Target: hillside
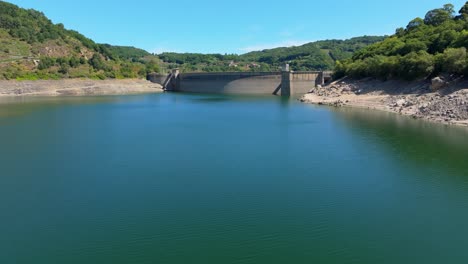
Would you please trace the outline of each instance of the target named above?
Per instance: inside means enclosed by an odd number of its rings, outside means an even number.
[[[262,63],[266,63],[275,66],[280,66],[285,63],[289,63],[294,70],[329,70],[333,69],[336,60],[341,60],[349,58],[357,51],[371,44],[382,41],[386,37],[374,36],[365,36],[361,37],[358,37],[347,40],[328,40],[313,42],[297,47],[279,48],[254,52],[251,52],[241,56],[242,59],[248,61],[256,61]]]
[[[390,79],[398,79],[411,80],[446,75],[451,77],[464,75],[468,74],[468,59],[467,55],[468,41],[468,1],[457,14],[453,5],[447,4],[440,8],[429,11],[424,18],[415,18],[404,28],[397,29],[395,34],[382,42],[371,45],[357,52],[351,59],[338,61],[336,67],[336,77],[348,75],[355,78],[374,77],[385,80]]]
[[[333,70],[336,60],[350,59],[355,52],[371,44],[384,40],[386,37],[370,36],[366,36],[343,40],[327,40],[310,43],[296,47],[288,47],[271,49],[253,52],[241,55],[202,54],[184,53],[163,53],[158,56],[171,67],[178,67],[185,71],[266,71],[277,70],[283,63],[289,63],[293,70]]]
[[[159,70],[159,59],[145,51],[131,47],[119,47],[106,44],[98,44],[75,31],[66,29],[63,24],[53,24],[43,13],[31,9],[27,10],[0,0],[0,79],[47,79],[78,78],[83,77],[99,79],[112,78],[138,78],[145,77],[147,73]]]
[[[346,40],[329,40],[313,42],[299,47],[280,48],[247,53],[242,55],[216,54],[166,53],[156,56],[138,48],[96,43],[92,40],[73,30],[66,29],[63,24],[54,24],[41,12],[31,9],[25,9],[0,0],[0,79],[34,80],[39,79],[86,78],[100,79],[113,78],[144,78],[148,73],[166,71],[175,68],[180,68],[182,72],[246,71],[276,71],[283,63],[290,63],[293,70],[332,70],[336,60],[342,60],[350,58],[353,53],[371,44],[382,41],[384,37],[365,36]]]

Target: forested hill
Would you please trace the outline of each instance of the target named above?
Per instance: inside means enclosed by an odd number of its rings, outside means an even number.
[[[344,40],[327,40],[314,42],[295,47],[285,47],[252,52],[242,55],[228,54],[224,55],[218,54],[169,53],[163,53],[158,56],[172,67],[179,67],[183,71],[272,71],[276,70],[285,63],[289,63],[293,70],[329,70],[333,69],[336,60],[341,60],[351,58],[353,53],[371,44],[384,40],[386,37],[374,36],[365,36]]]
[[[290,63],[293,70],[332,70],[336,60],[343,60],[351,57],[353,53],[371,44],[382,41],[384,37],[367,36],[345,40],[327,40],[310,43],[303,46],[265,50],[241,55],[163,53],[158,56],[151,54],[144,50],[132,47],[113,46],[108,44],[98,44],[76,31],[67,29],[63,24],[54,24],[41,12],[31,9],[25,9],[0,0],[0,79],[14,79],[21,80],[75,78],[93,78],[97,79],[114,78],[144,78],[149,72],[164,72],[174,68],[179,68],[184,72],[243,71],[276,71],[283,63]]]
[[[343,60],[351,57],[357,51],[371,44],[382,41],[386,37],[376,36],[365,36],[361,37],[358,37],[347,40],[326,40],[309,43],[301,46],[280,48],[247,53],[247,54],[241,56],[242,59],[248,61],[255,61],[275,66],[279,66],[285,63],[289,63],[294,70],[321,70],[319,69],[329,70],[333,69],[336,60]]]
[[[75,31],[65,29],[64,24],[53,24],[43,13],[31,9],[27,10],[0,0],[0,79],[49,79],[85,77],[90,78],[128,78],[145,77],[148,72],[158,71],[159,61],[156,57],[143,50],[130,47],[122,47],[96,43],[90,39]]]
[[[440,74],[463,75],[468,76],[468,59],[467,55],[468,41],[468,1],[457,13],[453,4],[447,4],[440,8],[428,11],[424,18],[415,18],[404,28],[398,28],[395,34],[382,42],[371,45],[359,51],[350,59],[337,62],[336,69],[336,77],[347,75],[358,78],[363,77],[376,77],[382,79],[402,79],[411,80],[435,76]]]

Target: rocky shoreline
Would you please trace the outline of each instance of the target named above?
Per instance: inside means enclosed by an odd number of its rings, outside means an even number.
[[[71,79],[64,79],[62,80],[49,80],[27,81],[20,81],[0,80],[0,97],[25,96],[79,96],[102,95],[118,95],[142,93],[155,93],[163,91],[161,85],[138,79],[110,80]]]
[[[388,81],[384,82],[373,79],[353,80],[344,79],[323,87],[317,87],[300,99],[302,102],[328,106],[341,107],[347,106],[386,111],[404,115],[410,116],[416,119],[422,119],[440,123],[464,126],[468,126],[468,81],[460,80],[454,80],[450,82],[441,81],[441,78],[436,78],[431,81],[408,82],[396,81]]]

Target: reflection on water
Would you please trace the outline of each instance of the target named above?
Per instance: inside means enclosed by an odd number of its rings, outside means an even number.
[[[0,106],[0,194],[0,263],[142,263],[184,264],[189,263],[253,263],[257,264],[292,263],[468,263],[468,229],[464,227],[468,221],[468,133],[463,129],[443,126],[386,113],[347,109],[332,109],[303,104],[278,97],[165,93],[149,95],[97,97],[23,98],[6,99]]]
[[[27,96],[5,97],[0,97],[0,118],[7,117],[19,116],[32,113],[40,110],[69,105],[87,105],[103,103],[111,103],[125,100],[126,101],[137,100],[141,99],[144,95],[129,95],[125,96],[65,96],[55,97]]]
[[[419,162],[437,163],[451,169],[462,169],[462,172],[468,177],[467,163],[468,157],[468,128],[444,125],[421,120],[416,120],[412,118],[391,113],[361,109],[340,108],[333,111],[336,117],[357,133],[371,133],[380,139],[376,143],[382,145],[392,150],[394,155],[404,155],[409,159]]]

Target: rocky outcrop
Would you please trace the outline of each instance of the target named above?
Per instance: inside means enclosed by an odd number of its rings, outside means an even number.
[[[431,90],[433,91],[437,91],[446,87],[449,84],[445,80],[440,77],[436,77],[431,80]]]
[[[449,84],[441,78],[442,82],[438,80],[430,83],[422,81],[418,82],[395,82],[397,81],[384,82],[373,80],[341,82],[337,83],[315,90],[300,99],[304,102],[337,107],[348,106],[388,111],[423,119],[450,124],[468,125],[468,81],[457,81],[456,84]],[[438,83],[437,91],[432,91],[434,83]]]

